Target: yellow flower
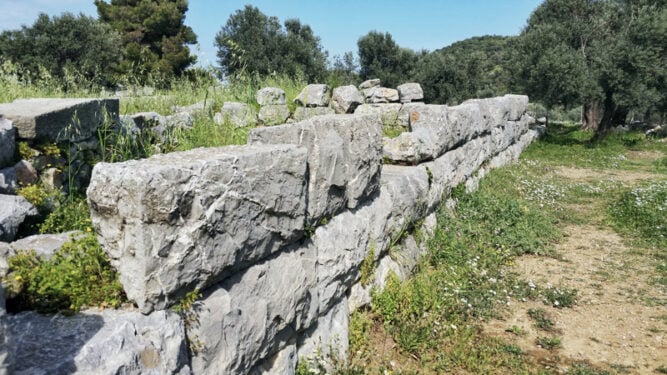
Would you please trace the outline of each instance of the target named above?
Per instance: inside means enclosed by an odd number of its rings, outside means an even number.
[[[92,229],[89,227],[87,227],[86,230],[86,232],[90,232],[88,233],[92,232]]]

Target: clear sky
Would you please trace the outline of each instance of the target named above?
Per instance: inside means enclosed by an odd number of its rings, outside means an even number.
[[[371,31],[389,32],[400,46],[418,50],[423,49],[434,50],[473,36],[492,35],[518,35],[531,13],[543,0],[317,0],[190,0],[185,23],[192,27],[198,37],[199,46],[196,51],[200,63],[217,65],[213,42],[215,35],[226,22],[230,15],[247,4],[256,5],[265,15],[278,17],[281,22],[289,18],[298,18],[302,24],[308,24],[321,39],[323,48],[329,51],[330,56],[341,55],[347,51],[357,52],[357,39]],[[67,11],[77,14],[81,12],[92,17],[97,15],[93,0],[0,0],[0,30],[17,29],[24,25],[32,25],[40,11],[55,16]]]

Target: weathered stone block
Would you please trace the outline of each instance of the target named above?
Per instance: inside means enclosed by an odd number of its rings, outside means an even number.
[[[301,106],[308,107],[325,107],[329,105],[330,95],[329,90],[329,86],[325,84],[310,84],[306,86],[294,100],[295,103]]]
[[[274,127],[253,129],[248,136],[249,143],[274,144],[284,143],[301,145],[308,149],[308,169],[309,173],[308,196],[308,222],[312,224],[317,223],[323,218],[332,216],[344,208],[354,208],[378,188],[382,160],[381,147],[381,124],[378,118],[374,116],[327,115],[319,116],[298,123]]]
[[[381,83],[381,80],[379,79],[370,79],[363,82],[359,85],[359,89],[362,90],[368,89],[371,88],[379,87]]]
[[[260,89],[257,93],[256,100],[260,106],[273,105],[286,105],[286,95],[284,90],[277,88],[268,87]]]
[[[112,121],[117,119],[119,111],[119,99],[40,99],[18,99],[11,103],[0,104],[0,113],[13,122],[13,126],[17,129],[19,138],[32,140],[37,139],[42,139],[50,141],[61,141],[65,140],[76,141],[96,135],[96,130],[105,121],[105,115],[110,116]]]
[[[18,188],[19,188],[17,175],[16,173],[16,169],[12,167],[0,169],[0,194],[15,194]]]
[[[335,114],[335,112],[332,108],[326,107],[297,107],[294,114],[294,119],[297,121],[302,121],[316,116],[329,115]]]
[[[4,118],[0,114],[0,169],[9,166],[13,164],[16,147],[15,140],[17,131],[13,126],[12,122]]]
[[[83,236],[83,232],[77,231],[71,231],[69,232],[54,234],[42,234],[30,236],[13,242],[9,244],[13,253],[20,251],[34,250],[37,255],[45,259],[48,259],[67,242],[71,241],[74,238],[79,238]]]
[[[100,312],[87,312],[68,317],[60,315],[46,316],[31,312],[26,312],[6,317],[9,342],[8,349],[14,363],[13,371],[17,374],[139,374],[190,374],[183,322],[175,312],[161,311],[145,316],[137,312],[105,310]]]
[[[350,313],[347,298],[343,298],[333,307],[318,319],[316,326],[301,336],[298,343],[297,358],[309,362],[316,367],[323,366],[328,373],[334,373],[336,363],[331,362],[332,358],[327,355],[331,354],[336,355],[338,360],[346,361],[349,345],[349,319]]]
[[[391,103],[389,104],[363,104],[357,107],[354,114],[363,115],[372,114],[380,118],[384,126],[404,127],[407,131],[409,124],[407,116],[401,116],[401,104],[397,103]]]
[[[302,236],[306,209],[306,149],[290,145],[256,145],[196,149],[184,152],[157,155],[147,159],[114,164],[100,163],[95,166],[88,192],[93,221],[103,248],[120,274],[120,279],[129,298],[137,303],[143,312],[166,307],[189,290],[200,288],[229,276],[231,272],[260,259]]]
[[[234,276],[215,287],[211,288],[195,306],[199,325],[188,332],[191,342],[200,341],[205,347],[192,358],[193,373],[218,374],[232,374],[247,373],[261,360],[272,356],[285,347],[290,340],[296,338],[297,333],[311,326],[318,317],[317,300],[315,285],[317,279],[315,255],[312,248],[304,247],[298,250],[283,252]]]
[[[220,125],[224,123],[224,121],[228,121],[236,127],[242,127],[255,125],[257,121],[257,111],[251,106],[245,103],[233,102],[225,102],[220,112],[215,115],[215,119],[216,124]]]
[[[420,101],[424,99],[423,91],[419,83],[406,83],[405,84],[399,85],[397,89],[401,103],[407,103],[415,101]]]
[[[390,103],[399,101],[399,95],[397,90],[389,88],[381,87],[377,87],[373,88],[364,90],[365,97],[367,103]]]
[[[258,115],[258,119],[261,124],[268,126],[283,124],[286,122],[290,115],[289,108],[284,104],[282,105],[265,105],[261,107]]]
[[[0,195],[0,241],[8,242],[14,239],[20,226],[28,218],[38,216],[38,210],[22,196],[6,195]]]
[[[358,106],[364,103],[364,97],[356,87],[352,85],[336,87],[333,91],[331,104],[337,114],[353,113]]]

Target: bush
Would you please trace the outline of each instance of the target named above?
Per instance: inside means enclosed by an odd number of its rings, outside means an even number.
[[[93,234],[78,238],[72,238],[48,260],[43,260],[33,251],[21,251],[9,259],[9,273],[6,284],[8,295],[7,308],[11,311],[34,310],[44,313],[63,311],[68,312],[78,312],[81,308],[90,306],[107,307],[118,307],[125,299],[124,293],[115,273]]]
[[[87,232],[91,231],[92,224],[90,216],[90,210],[84,197],[80,196],[68,199],[58,205],[54,211],[48,215],[44,222],[39,227],[40,233],[62,233],[75,230]]]

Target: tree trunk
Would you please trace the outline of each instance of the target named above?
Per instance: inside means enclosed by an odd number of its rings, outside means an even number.
[[[585,130],[590,130],[597,131],[601,119],[600,118],[601,106],[599,100],[593,100],[584,104],[582,111],[582,128]]]
[[[620,107],[616,106],[609,97],[605,102],[604,112],[601,120],[599,126],[596,131],[596,138],[602,138],[610,132],[613,127],[619,125],[623,125],[626,119],[629,112],[628,108]]]

